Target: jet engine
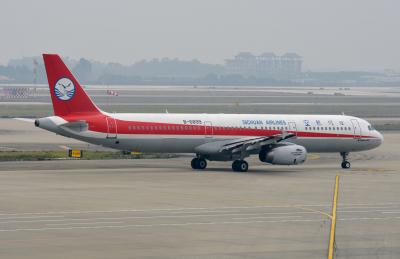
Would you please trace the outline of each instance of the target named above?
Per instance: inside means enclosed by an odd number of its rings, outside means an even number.
[[[293,144],[289,144],[287,145],[282,145],[273,147],[268,149],[264,149],[260,151],[259,156],[260,161],[267,163],[279,165],[294,165],[303,163],[306,161],[307,153],[306,149],[302,146]]]

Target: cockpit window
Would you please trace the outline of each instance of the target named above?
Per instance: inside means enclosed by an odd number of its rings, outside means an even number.
[[[368,129],[371,131],[374,131],[375,130],[372,125],[368,125]]]

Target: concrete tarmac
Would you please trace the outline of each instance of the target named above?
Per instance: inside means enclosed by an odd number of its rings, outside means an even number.
[[[400,134],[393,132],[385,134],[385,143],[380,149],[351,155],[352,170],[339,169],[340,158],[338,154],[312,154],[306,164],[292,167],[264,165],[255,157],[249,158],[250,170],[246,173],[235,173],[230,171],[230,163],[210,162],[208,168],[202,172],[190,170],[190,158],[183,157],[171,159],[92,161],[69,160],[30,162],[0,162],[0,258],[327,258],[330,220],[327,215],[331,212],[334,181],[336,175],[340,175],[338,214],[336,234],[336,258],[400,258],[400,183],[398,146]]]

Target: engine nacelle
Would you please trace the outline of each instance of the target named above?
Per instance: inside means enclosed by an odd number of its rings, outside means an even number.
[[[300,164],[305,162],[307,157],[307,151],[303,146],[292,144],[289,145],[284,145],[273,147],[272,149],[260,150],[259,157],[260,161],[267,163],[279,165],[293,165]]]

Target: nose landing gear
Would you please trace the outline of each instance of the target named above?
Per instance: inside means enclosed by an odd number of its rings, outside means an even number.
[[[351,166],[350,162],[346,160],[348,159],[347,158],[349,154],[348,152],[341,152],[340,155],[342,156],[342,160],[341,167],[344,169],[349,169]]]

